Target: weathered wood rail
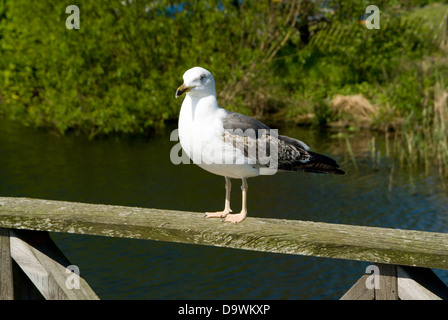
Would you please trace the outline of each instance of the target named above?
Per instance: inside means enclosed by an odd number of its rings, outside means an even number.
[[[248,217],[243,223],[235,225],[213,220],[204,219],[203,213],[57,201],[23,198],[0,197],[0,299],[20,298],[16,291],[16,278],[23,283],[24,272],[45,299],[97,299],[96,294],[81,277],[83,291],[66,289],[66,268],[70,263],[57,248],[48,236],[48,232],[59,232],[175,242],[278,253],[373,262],[377,266],[380,288],[368,289],[365,282],[375,275],[365,274],[341,299],[448,299],[448,289],[430,268],[448,269],[448,234],[431,232],[335,224],[315,222]],[[36,296],[28,293],[25,297],[32,298]]]

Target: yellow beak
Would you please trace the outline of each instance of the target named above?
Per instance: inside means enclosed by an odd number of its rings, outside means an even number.
[[[184,84],[183,84],[178,88],[176,92],[175,97],[176,98],[187,92],[188,92],[193,88],[191,87],[187,87],[184,82]]]

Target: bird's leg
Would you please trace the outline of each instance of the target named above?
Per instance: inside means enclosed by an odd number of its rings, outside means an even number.
[[[242,178],[242,184],[241,188],[242,192],[242,209],[240,213],[236,214],[231,214],[227,215],[224,221],[227,222],[238,223],[242,221],[246,218],[247,214],[247,194],[248,186],[247,182],[245,178]]]
[[[205,215],[206,218],[223,218],[227,216],[232,211],[230,208],[231,185],[231,181],[230,178],[226,177],[225,178],[226,182],[225,189],[226,187],[226,192],[225,207],[223,211],[216,212],[210,213],[212,212],[206,212]]]

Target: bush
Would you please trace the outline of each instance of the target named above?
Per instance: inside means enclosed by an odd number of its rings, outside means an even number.
[[[293,118],[299,114],[318,114],[317,124],[322,125],[334,119],[327,104],[337,95],[363,95],[375,105],[391,105],[397,115],[410,113],[422,114],[422,96],[434,83],[430,74],[422,72],[415,62],[438,50],[437,43],[428,40],[428,28],[419,16],[410,18],[400,1],[378,1],[381,11],[381,30],[367,30],[361,20],[368,2],[363,0],[327,1],[284,1],[154,1],[146,2],[133,0],[111,1],[78,1],[80,12],[80,30],[68,30],[65,26],[67,1],[46,1],[15,0],[0,2],[0,114],[33,125],[51,128],[62,133],[73,130],[93,135],[119,133],[136,134],[147,133],[177,119],[181,102],[174,99],[174,92],[182,82],[182,72],[198,64],[212,71],[216,79],[220,105],[229,109],[261,117],[277,113]]]
[[[283,17],[290,10],[297,11],[298,3],[293,1],[286,5],[254,2],[222,1],[201,1],[185,2],[159,1],[147,2],[126,0],[120,1],[77,1],[80,12],[80,30],[68,30],[65,26],[67,1],[38,1],[15,0],[3,2],[0,18],[1,50],[0,72],[1,104],[2,113],[30,124],[54,128],[62,133],[68,130],[76,130],[96,134],[149,132],[154,128],[162,127],[166,121],[176,120],[181,102],[174,100],[174,92],[182,82],[182,74],[191,67],[199,65],[211,70],[217,79],[218,90],[222,102],[238,111],[248,106],[242,106],[253,97],[263,100],[265,95],[259,95],[269,77],[266,73],[268,69],[264,64],[276,50],[294,19]],[[249,111],[255,110],[259,106],[251,105]]]

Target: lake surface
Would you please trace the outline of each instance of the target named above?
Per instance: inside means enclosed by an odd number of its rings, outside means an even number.
[[[67,234],[51,233],[52,237],[72,263],[78,266],[82,275],[101,299],[338,299],[353,285],[364,272],[369,263],[256,252],[182,244]],[[169,140],[170,131],[148,138],[105,138],[91,140],[75,135],[59,136],[23,127],[0,119],[0,195],[9,196],[170,209],[201,212],[222,210],[224,203],[224,178],[210,174],[193,165],[173,165],[170,160],[170,150],[176,143]],[[249,179],[248,204],[249,216],[260,217],[304,220],[442,232],[448,232],[448,208],[447,181],[418,169],[410,170],[403,168],[389,153],[390,145],[381,134],[353,133],[346,139],[333,133],[294,127],[280,128],[280,134],[289,135],[305,141],[313,150],[333,157],[348,174],[342,176],[301,173],[282,173]],[[241,205],[240,181],[233,179],[232,210],[239,212]],[[448,272],[439,270],[434,270],[444,282],[448,283]]]

